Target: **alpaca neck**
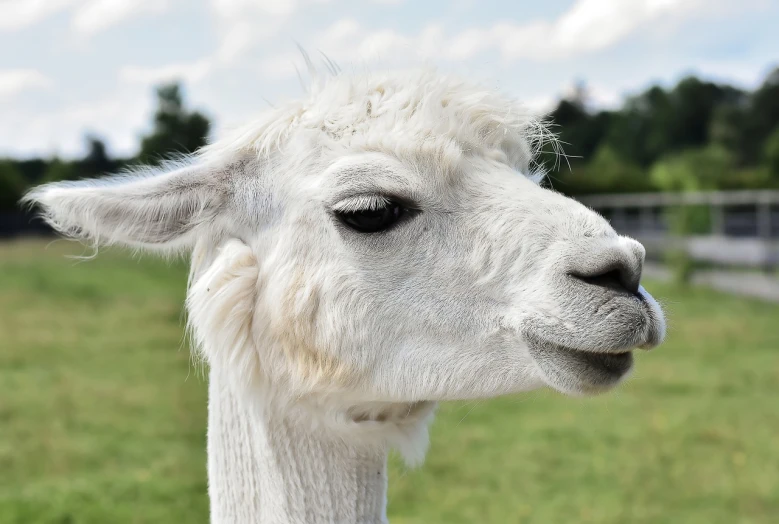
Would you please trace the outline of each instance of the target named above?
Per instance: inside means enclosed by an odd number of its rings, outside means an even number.
[[[208,468],[212,523],[333,523],[386,523],[386,451],[383,445],[352,447],[338,436],[321,429],[316,430],[304,422],[280,415],[270,406],[250,408],[236,395],[230,380],[212,370],[209,376]]]

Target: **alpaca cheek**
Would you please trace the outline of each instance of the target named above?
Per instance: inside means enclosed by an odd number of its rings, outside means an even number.
[[[231,240],[225,244],[211,264],[190,287],[187,298],[188,322],[200,352],[211,366],[229,369],[245,383],[255,381],[258,370],[257,356],[253,342],[253,313],[257,297],[258,268],[256,259],[249,247],[237,240]]]
[[[291,387],[298,392],[306,392],[349,389],[358,377],[351,366],[335,356],[335,352],[322,343],[322,339],[327,337],[317,336],[317,326],[322,324],[322,290],[314,275],[308,275],[304,269],[295,267],[281,297],[273,325],[273,334],[282,355]]]

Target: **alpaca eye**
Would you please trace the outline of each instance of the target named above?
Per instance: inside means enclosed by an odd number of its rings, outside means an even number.
[[[337,216],[344,224],[358,232],[365,233],[375,233],[387,230],[391,228],[403,218],[407,211],[402,205],[391,201],[385,201],[381,206],[371,209],[363,209],[344,211],[336,211]]]

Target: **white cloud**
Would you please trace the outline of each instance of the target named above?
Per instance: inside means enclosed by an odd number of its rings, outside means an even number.
[[[144,14],[158,14],[167,10],[171,3],[167,0],[91,0],[82,3],[74,12],[71,22],[72,28],[81,35],[89,36],[107,29],[112,26]]]
[[[296,0],[210,0],[211,9],[216,18],[216,25],[219,36],[219,45],[212,59],[221,64],[232,64],[236,63],[245,56],[260,42],[266,41],[280,33],[283,29],[285,24],[300,7],[302,1]]]
[[[525,35],[532,38],[536,33],[544,33],[548,40],[543,44],[535,39],[524,43],[522,38],[503,41],[503,52],[510,57],[520,57],[531,58],[536,54],[544,53],[545,48],[551,56],[580,54],[584,52],[595,51],[609,47],[645,25],[665,18],[678,19],[686,16],[705,5],[701,0],[635,0],[628,2],[621,0],[578,0],[568,11],[552,23],[539,25]]]
[[[582,100],[587,106],[600,109],[615,109],[619,107],[623,100],[625,93],[610,86],[605,86],[600,83],[583,82],[575,81],[568,85],[561,91],[560,95],[565,98]]]
[[[149,85],[158,83],[178,80],[182,80],[188,83],[195,83],[203,79],[210,72],[212,65],[206,58],[195,62],[171,64],[165,66],[157,67],[124,66],[120,68],[119,73],[120,80],[132,83]]]
[[[538,61],[560,60],[609,48],[638,30],[646,31],[656,22],[683,19],[706,5],[700,0],[577,0],[568,10],[554,20],[538,20],[520,24],[512,21],[500,21],[489,27],[474,27],[449,35],[440,24],[430,24],[417,34],[406,34],[390,29],[367,29],[351,18],[340,20],[314,38],[311,47],[322,50],[337,60],[358,61],[368,59],[393,57],[394,61],[417,59],[435,59],[455,62],[468,60],[488,52],[494,53],[508,63],[523,59]]]
[[[165,81],[178,80],[194,83],[204,80],[217,69],[228,70],[239,63],[259,41],[268,39],[279,31],[283,23],[299,6],[297,0],[210,0],[210,5],[215,18],[216,28],[219,35],[219,44],[214,52],[193,62],[170,64],[158,67],[146,67],[130,65],[121,67],[118,74],[121,80],[133,83],[149,85]],[[280,78],[294,75],[294,63],[286,60],[283,55],[260,61],[259,71],[269,78]],[[100,2],[124,2],[127,0],[96,0]],[[156,0],[142,0],[142,3],[152,3]]]
[[[0,0],[0,30],[18,30],[34,24],[71,6],[76,0]]]
[[[522,104],[531,111],[538,115],[545,114],[554,109],[559,100],[558,96],[551,91],[548,92],[548,93],[522,99]]]
[[[333,24],[314,38],[313,41],[305,44],[307,48],[320,50],[337,61],[359,61],[368,58],[376,59],[388,54],[394,55],[401,53],[405,56],[409,56],[410,46],[414,38],[389,29],[370,30],[363,27],[354,19],[342,19]]]
[[[147,124],[152,107],[152,93],[135,88],[121,89],[104,98],[75,103],[58,110],[34,114],[10,105],[2,108],[3,124],[0,128],[0,154],[35,154],[73,156],[83,154],[84,134],[93,132],[106,139],[112,154],[127,155],[137,153],[139,131]]]
[[[0,30],[19,30],[40,22],[49,17],[61,12],[71,12],[70,24],[73,30],[82,35],[89,36],[125,21],[139,16],[143,14],[158,14],[167,10],[170,6],[170,0],[0,0]]]
[[[510,22],[499,22],[487,29],[472,29],[452,37],[448,59],[467,59],[488,50],[496,50],[509,62],[521,59],[544,61],[569,58],[611,47],[638,30],[646,31],[651,29],[650,25],[662,21],[677,21],[685,18],[706,5],[700,0],[633,0],[629,2],[622,0],[577,0],[569,9],[553,21],[540,20],[522,24]]]
[[[148,67],[129,65],[120,68],[118,75],[121,80],[138,84],[153,84],[165,81],[178,80],[194,83],[205,79],[217,69],[228,70],[239,63],[259,41],[269,38],[279,30],[283,22],[294,12],[298,5],[297,0],[210,0],[211,11],[214,15],[219,42],[215,51],[195,61],[186,63],[175,63],[157,67]],[[283,66],[283,60],[279,58],[261,62],[259,69],[273,78],[287,77],[294,72],[294,65],[291,72]],[[102,2],[125,2],[125,0],[96,0]],[[143,3],[152,3],[156,0],[142,0]]]
[[[237,19],[233,20],[225,20],[221,23],[220,34],[221,34],[218,48],[214,55],[214,59],[221,63],[229,64],[236,63],[260,40],[264,38],[268,38],[276,32],[275,28],[265,20],[255,23],[250,20],[242,19]]]
[[[300,12],[308,4],[321,4],[335,2],[335,0],[210,0],[211,9],[217,19],[217,27],[220,34],[220,45],[213,57],[222,64],[231,64],[236,63],[247,55],[261,42],[266,42],[275,36],[283,33],[292,17]],[[383,35],[375,37],[379,45],[382,38],[393,38],[391,32],[385,31]],[[373,3],[400,3],[404,0],[369,0]]]
[[[300,54],[286,53],[280,55],[276,55],[261,61],[258,69],[261,76],[265,79],[270,79],[275,80],[292,77],[296,75],[298,70],[297,67],[300,61]]]
[[[622,104],[625,94],[619,90],[599,84],[588,84],[589,103],[593,106],[602,109],[617,109]]]
[[[772,53],[764,56],[758,56],[736,60],[704,61],[689,69],[690,73],[705,76],[714,80],[732,83],[747,89],[753,89],[760,84],[774,67],[779,67],[779,62]]]
[[[33,69],[14,69],[12,70],[0,70],[0,98],[10,98],[26,90],[44,88],[51,85],[51,80],[47,77],[38,71]]]
[[[257,13],[274,16],[287,15],[291,15],[298,7],[300,3],[296,0],[212,0],[211,3],[216,14],[223,17],[230,18],[244,17],[253,13]]]

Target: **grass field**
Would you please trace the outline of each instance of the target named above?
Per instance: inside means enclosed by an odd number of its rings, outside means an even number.
[[[433,429],[431,450],[422,469],[408,471],[393,460],[390,476],[389,512],[392,524],[453,523],[779,523],[779,307],[695,289],[686,290],[650,283],[646,286],[665,302],[671,318],[669,341],[655,352],[640,355],[633,380],[612,394],[594,399],[569,399],[548,391],[478,403],[443,405]],[[205,448],[206,393],[202,370],[192,367],[182,334],[185,267],[106,251],[93,261],[76,262],[63,256],[83,252],[79,245],[32,241],[0,244],[0,523],[207,523]]]

